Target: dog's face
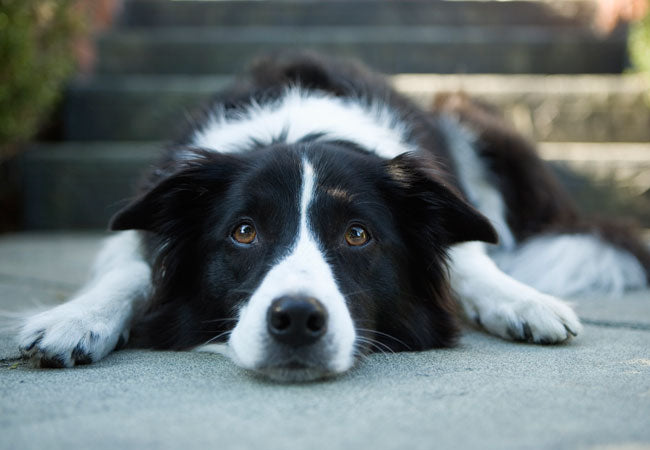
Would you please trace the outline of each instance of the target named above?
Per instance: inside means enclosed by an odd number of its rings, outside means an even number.
[[[387,161],[341,142],[313,142],[289,145],[281,144],[236,155],[197,151],[182,163],[182,169],[165,179],[118,214],[113,220],[112,229],[140,229],[150,231],[154,246],[155,292],[151,312],[134,332],[145,345],[164,348],[188,348],[211,342],[227,342],[232,359],[241,366],[280,380],[307,380],[344,372],[352,366],[358,356],[373,350],[415,350],[449,345],[457,332],[445,275],[445,250],[452,243],[468,240],[495,241],[494,232],[489,223],[448,188],[416,159],[406,156]]]

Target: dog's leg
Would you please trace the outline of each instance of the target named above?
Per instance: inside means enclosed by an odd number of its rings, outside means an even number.
[[[150,275],[151,269],[142,256],[140,234],[135,231],[125,231],[107,240],[95,263],[91,280],[68,302],[28,318],[23,324],[19,336],[19,345],[23,356],[30,359],[34,365],[42,367],[71,367],[77,364],[87,364],[99,360],[128,339],[129,328],[134,317],[143,307],[149,296],[151,285]]]
[[[450,251],[450,282],[468,318],[474,321],[491,333],[507,339],[520,340],[542,344],[558,343],[578,334],[581,330],[580,322],[571,308],[561,300],[542,293],[512,278],[500,270],[485,252],[484,244],[477,242],[471,242],[453,246]]]

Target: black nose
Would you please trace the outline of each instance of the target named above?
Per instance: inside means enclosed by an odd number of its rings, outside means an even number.
[[[327,312],[322,304],[314,298],[299,296],[284,296],[274,300],[267,313],[267,324],[269,333],[279,342],[295,347],[312,344],[325,334],[327,327]]]

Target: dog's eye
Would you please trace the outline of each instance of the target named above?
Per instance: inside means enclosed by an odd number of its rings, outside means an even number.
[[[237,242],[241,244],[250,244],[254,242],[256,238],[257,234],[255,229],[253,225],[249,223],[245,222],[236,226],[231,235],[233,239]]]
[[[347,243],[351,246],[361,246],[367,243],[370,238],[369,234],[366,229],[359,225],[351,225],[347,230],[345,234],[345,238]]]

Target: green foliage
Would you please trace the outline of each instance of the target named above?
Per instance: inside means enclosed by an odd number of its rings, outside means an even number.
[[[632,25],[630,32],[629,39],[630,56],[633,64],[639,70],[650,74],[650,13],[648,13],[642,20]]]
[[[630,55],[633,63],[637,69],[650,74],[650,13],[648,13],[642,20],[632,25],[629,37],[629,41]]]
[[[80,34],[82,27],[78,9],[74,5],[76,0],[0,0],[0,161],[14,153],[18,143],[28,140],[36,132],[41,121],[48,114],[60,95],[62,85],[74,68],[74,41]]]

